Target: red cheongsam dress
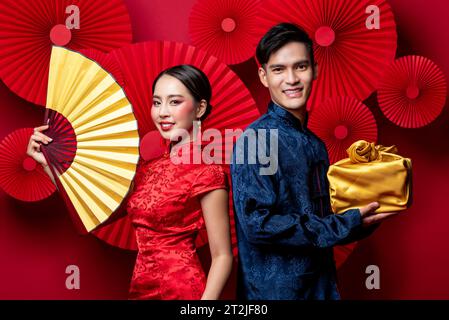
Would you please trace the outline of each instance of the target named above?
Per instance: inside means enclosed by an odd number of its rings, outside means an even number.
[[[138,253],[130,286],[129,299],[157,299],[166,300],[170,299],[191,300],[200,299],[205,288],[206,278],[196,251],[195,240],[199,230],[204,227],[204,223],[200,201],[202,195],[216,189],[228,189],[227,178],[223,169],[220,165],[212,164],[174,164],[167,154],[155,160],[143,161],[139,164],[136,175],[134,189],[128,201],[127,208],[136,233],[138,248]]]

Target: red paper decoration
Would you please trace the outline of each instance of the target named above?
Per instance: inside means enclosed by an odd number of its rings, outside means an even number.
[[[447,84],[443,73],[439,67],[429,59],[421,56],[406,56],[396,60],[386,69],[378,90],[378,99],[379,105],[382,111],[388,119],[399,126],[407,128],[416,128],[424,126],[435,120],[442,111],[446,101],[447,91]]]
[[[33,128],[22,128],[14,131],[5,137],[0,143],[0,187],[9,195],[19,200],[26,201],[38,201],[46,198],[52,194],[56,189],[50,178],[44,171],[41,165],[26,154],[28,143],[30,138],[33,133]]]
[[[330,98],[324,102],[309,115],[308,126],[316,135],[322,139],[325,144],[329,154],[330,163],[333,163],[344,158],[348,157],[346,149],[354,142],[361,139],[372,142],[377,142],[377,127],[375,119],[368,107],[356,99],[349,97],[339,97],[335,98]]]
[[[256,17],[260,1],[258,0],[218,0],[214,1],[204,0],[198,0],[194,6],[190,15],[189,28],[189,33],[193,44],[197,47],[202,49],[215,56],[220,60],[228,64],[236,64],[247,60],[255,54],[255,49],[259,40],[256,30],[256,25],[257,21]]]
[[[46,97],[49,66],[52,45],[65,46],[70,49],[79,50],[83,48],[91,48],[106,52],[130,43],[132,39],[131,25],[127,9],[122,0],[93,1],[87,0],[1,0],[0,5],[0,20],[2,24],[0,31],[0,77],[10,89],[21,97],[31,102],[44,106],[46,102]],[[65,22],[72,23],[77,19],[70,18],[78,12],[71,10],[76,6],[79,10],[79,29],[68,29]]]

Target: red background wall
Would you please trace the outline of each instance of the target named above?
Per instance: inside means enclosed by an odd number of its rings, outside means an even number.
[[[384,223],[373,236],[361,242],[339,271],[339,281],[342,297],[348,299],[449,299],[449,211],[446,200],[449,195],[449,112],[447,105],[438,119],[422,129],[402,129],[389,122],[378,110],[375,94],[366,101],[375,115],[379,130],[379,142],[385,145],[397,144],[402,155],[412,158],[414,167],[414,205],[402,215]],[[121,250],[110,246],[92,236],[79,236],[75,231],[63,204],[57,194],[39,203],[25,203],[12,199],[0,190],[0,299],[125,299],[136,253]],[[449,2],[439,0],[390,0],[398,27],[398,56],[416,54],[428,57],[438,64],[448,79],[449,75]],[[172,40],[190,43],[188,36],[188,16],[194,0],[125,0],[131,16],[135,42],[149,40]],[[43,118],[43,109],[27,103],[13,94],[0,81],[0,139],[17,128],[38,126]],[[231,68],[240,76],[251,91],[261,111],[265,111],[268,95],[258,82],[255,62],[251,60]],[[81,281],[81,290],[66,290],[65,285],[65,269],[70,263],[80,267]],[[367,290],[365,286],[365,269],[370,263],[380,267],[380,290]],[[224,298],[234,298],[234,273],[224,293]],[[207,266],[207,248],[200,252]]]

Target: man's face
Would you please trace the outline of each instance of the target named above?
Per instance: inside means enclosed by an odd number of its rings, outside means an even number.
[[[310,56],[304,43],[296,42],[290,42],[282,47],[271,55],[264,68],[259,67],[259,77],[264,86],[268,88],[273,101],[280,106],[283,107],[295,115],[304,114],[306,108],[306,104],[311,92],[313,80],[316,78],[316,66],[311,66]]]

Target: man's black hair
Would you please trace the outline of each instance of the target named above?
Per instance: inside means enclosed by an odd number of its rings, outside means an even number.
[[[315,63],[313,49],[313,42],[307,33],[302,29],[296,25],[291,23],[281,23],[271,28],[264,36],[263,36],[258,45],[256,51],[256,56],[260,65],[264,66],[268,61],[271,55],[288,43],[293,42],[297,42],[304,43],[309,54],[312,67],[313,67]]]

